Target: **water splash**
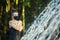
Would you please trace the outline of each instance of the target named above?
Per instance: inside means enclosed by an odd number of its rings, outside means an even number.
[[[60,0],[53,0],[46,6],[48,7],[44,7],[46,8],[40,13],[38,17],[30,27],[27,31],[25,35],[20,39],[23,40],[60,40],[60,35],[59,37],[60,33]]]

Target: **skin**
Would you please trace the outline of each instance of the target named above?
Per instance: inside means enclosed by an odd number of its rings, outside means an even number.
[[[12,15],[12,20],[16,20],[14,18],[14,16],[18,16],[18,12],[14,12]]]
[[[14,19],[14,16],[18,16],[18,12],[14,12],[12,16],[12,20],[9,21],[9,27],[11,28],[12,27],[16,30],[20,31],[20,33],[23,29],[22,22],[21,20],[18,21]]]

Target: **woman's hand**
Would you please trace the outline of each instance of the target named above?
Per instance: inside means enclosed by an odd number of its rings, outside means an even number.
[[[22,31],[23,29],[22,22],[20,20],[18,23],[19,27],[18,25],[19,29],[19,31]]]

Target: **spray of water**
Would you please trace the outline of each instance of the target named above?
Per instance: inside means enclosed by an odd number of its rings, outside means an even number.
[[[44,7],[46,8],[41,12],[37,18],[27,31],[25,35],[20,39],[23,40],[60,40],[60,35],[59,37],[60,33],[60,0],[53,0],[46,6],[48,7]]]

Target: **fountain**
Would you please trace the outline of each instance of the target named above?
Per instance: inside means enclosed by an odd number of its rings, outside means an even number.
[[[60,40],[60,35],[59,37],[60,33],[60,0],[53,0],[46,6],[48,7],[44,7],[46,8],[41,12],[37,18],[26,32],[26,34],[20,39],[23,40]]]

